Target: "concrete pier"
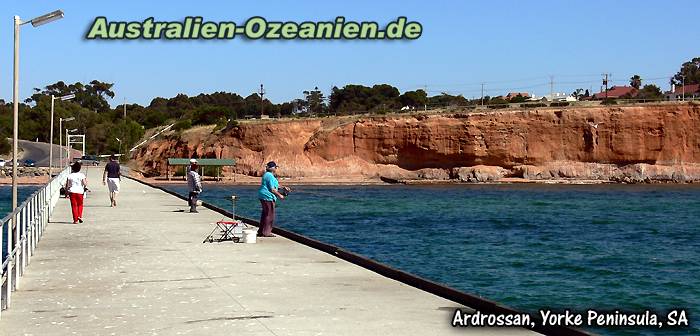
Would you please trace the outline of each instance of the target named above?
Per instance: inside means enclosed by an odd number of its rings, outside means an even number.
[[[535,333],[522,329],[453,329],[450,325],[453,310],[458,304],[384,277],[348,262],[281,237],[260,239],[257,244],[201,243],[222,215],[202,207],[198,215],[181,212],[187,208],[186,202],[164,192],[124,178],[117,208],[110,208],[106,187],[101,184],[102,168],[87,168],[91,193],[87,196],[83,224],[72,224],[68,199],[61,199],[31,264],[13,296],[13,306],[1,314],[0,335],[452,335],[523,335]]]

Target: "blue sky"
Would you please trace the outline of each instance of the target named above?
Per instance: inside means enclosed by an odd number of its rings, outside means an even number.
[[[113,107],[125,100],[147,105],[154,96],[171,97],[179,93],[194,95],[203,92],[226,91],[248,95],[264,82],[270,99],[277,103],[300,97],[303,91],[317,86],[327,93],[333,85],[389,83],[404,91],[427,86],[430,95],[446,92],[473,97],[480,96],[480,83],[486,82],[486,94],[496,95],[514,91],[526,91],[540,95],[549,93],[549,76],[554,75],[555,92],[569,92],[578,87],[598,91],[602,72],[612,73],[613,84],[624,84],[633,73],[668,90],[668,78],[677,71],[681,63],[699,56],[700,30],[697,25],[700,1],[515,1],[284,1],[278,0],[256,1],[10,1],[3,3],[0,30],[0,98],[11,99],[12,59],[12,15],[28,19],[61,8],[65,13],[65,19],[37,28],[26,25],[21,30],[21,71],[20,94],[23,100],[32,90],[60,80],[88,82],[93,79],[116,83]],[[387,22],[401,15],[423,24],[423,36],[415,41],[251,41],[240,39],[221,41],[88,41],[83,38],[95,16],[104,16],[113,21],[139,21],[152,16],[157,20],[176,20],[201,14],[205,20],[242,22],[254,15],[281,21],[330,20],[341,14],[349,20]]]

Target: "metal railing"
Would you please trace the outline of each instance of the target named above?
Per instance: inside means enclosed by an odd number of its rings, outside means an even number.
[[[12,302],[11,298],[12,292],[16,290],[19,280],[23,275],[33,255],[37,245],[48,223],[54,208],[60,197],[60,189],[68,173],[68,168],[52,179],[45,185],[36,191],[18,206],[16,210],[4,217],[1,222],[0,241],[6,240],[6,249],[3,254],[0,283],[0,311],[10,308]]]

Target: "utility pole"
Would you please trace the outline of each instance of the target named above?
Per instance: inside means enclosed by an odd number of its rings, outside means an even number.
[[[424,91],[426,94],[426,100],[424,104],[424,111],[427,111],[427,103],[428,91],[427,87],[428,88],[427,84],[424,84],[423,89],[424,87]]]
[[[603,80],[603,84],[605,87],[605,99],[607,102],[608,96],[608,76],[610,75],[609,73],[605,73],[604,75],[603,73],[604,78]]]
[[[123,111],[123,119],[126,119],[126,98],[124,98]]]
[[[550,75],[550,102],[553,102],[554,100],[554,76],[552,75]]]
[[[483,107],[484,103],[484,87],[485,83],[481,83],[481,104]]]
[[[681,75],[682,79],[682,101],[684,101],[685,97],[685,75]]]
[[[265,92],[264,89],[263,84],[260,84],[260,89],[259,93],[261,98],[261,119],[263,118],[264,112],[264,96]]]

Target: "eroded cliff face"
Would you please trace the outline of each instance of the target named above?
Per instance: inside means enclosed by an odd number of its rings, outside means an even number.
[[[354,118],[346,117],[293,121],[246,123],[218,134],[197,135],[193,132],[152,141],[137,151],[134,157],[140,169],[149,174],[165,174],[165,160],[169,157],[202,157],[233,158],[237,159],[236,173],[259,175],[265,162],[275,159],[283,168],[280,173],[290,177],[313,176],[384,176],[399,179],[460,179],[466,181],[494,180],[506,175],[534,179],[568,178],[622,180],[626,177],[648,178],[646,171],[674,177],[683,181],[700,179],[700,117],[700,105],[661,104],[641,107],[607,107],[475,112],[456,114]]]

